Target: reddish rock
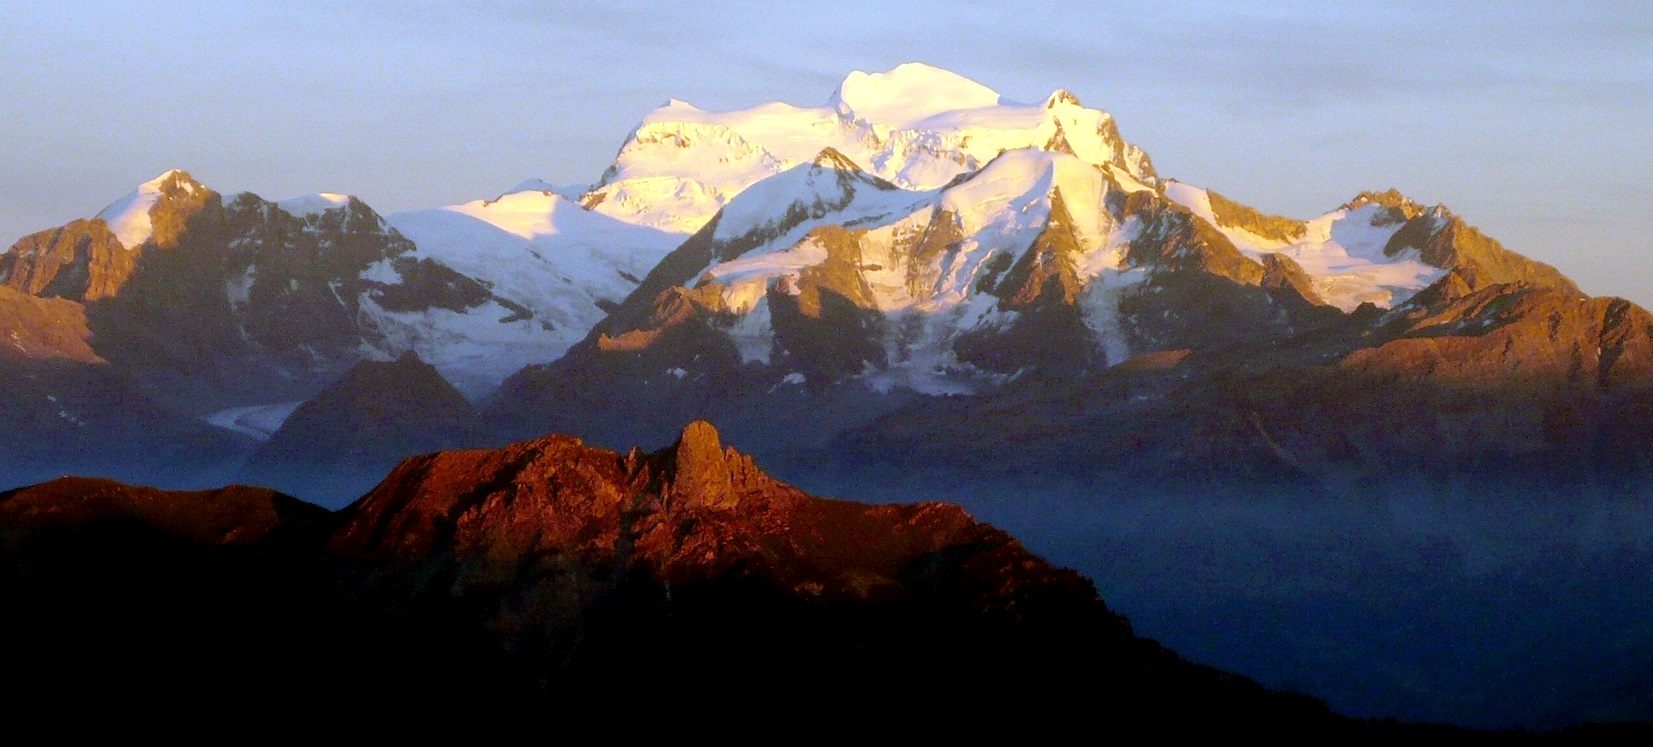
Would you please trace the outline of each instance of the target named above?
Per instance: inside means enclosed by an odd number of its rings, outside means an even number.
[[[59,298],[44,298],[25,294],[0,285],[0,335],[0,358],[19,360],[65,359],[86,363],[102,363],[103,359],[90,346],[91,333],[87,324],[85,308],[82,304]]]
[[[1029,568],[1040,582],[1096,603],[1095,593],[1077,574],[1052,568],[1026,551],[1009,535],[973,520],[960,508],[939,504],[878,506],[816,498],[765,475],[748,457],[722,445],[714,426],[701,420],[690,424],[675,445],[654,453],[616,454],[565,436],[550,436],[497,450],[453,451],[412,458],[395,469],[379,486],[345,512],[344,524],[331,541],[332,552],[359,560],[416,562],[450,554],[479,561],[468,573],[472,582],[498,583],[523,571],[522,558],[563,556],[593,566],[637,568],[672,584],[713,580],[743,568],[756,569],[772,586],[810,596],[865,597],[872,594],[913,595],[901,573],[913,562],[933,553],[960,552],[982,564],[984,575],[1024,568],[1012,575],[1025,579]]]

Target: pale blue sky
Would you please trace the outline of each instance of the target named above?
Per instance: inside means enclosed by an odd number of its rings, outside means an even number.
[[[486,198],[530,176],[566,185],[594,181],[640,117],[672,96],[708,109],[738,108],[769,100],[817,105],[850,70],[878,71],[916,60],[952,69],[1018,100],[1037,101],[1058,87],[1114,114],[1125,137],[1147,150],[1162,174],[1213,189],[1267,211],[1303,218],[1334,208],[1361,190],[1395,187],[1425,203],[1443,203],[1513,249],[1559,266],[1592,294],[1613,294],[1653,306],[1653,228],[1644,181],[1653,164],[1653,5],[1638,3],[1047,3],[1034,8],[970,2],[695,3],[459,2],[55,2],[0,3],[0,243],[86,215],[168,168],[182,167],[220,191],[251,190],[273,200],[316,191],[354,192],[383,212]]]

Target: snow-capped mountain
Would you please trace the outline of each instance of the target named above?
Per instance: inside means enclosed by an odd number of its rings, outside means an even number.
[[[1483,237],[1441,205],[1426,208],[1391,190],[1382,194],[1366,193],[1336,210],[1305,222],[1265,215],[1208,190],[1167,179],[1162,190],[1166,196],[1217,229],[1244,255],[1260,262],[1270,254],[1288,258],[1304,270],[1314,295],[1348,313],[1364,303],[1390,309],[1440,279],[1451,267],[1475,273],[1480,283],[1525,280],[1576,290],[1571,282],[1549,267],[1504,250]],[[1444,247],[1456,243],[1459,231],[1470,246],[1462,252]]]
[[[62,328],[49,335],[12,335],[24,361],[63,358],[106,367],[168,407],[202,416],[228,406],[240,411],[303,399],[362,359],[385,359],[432,342],[444,332],[531,314],[489,293],[487,286],[424,256],[367,206],[349,195],[320,194],[272,203],[249,193],[223,196],[176,169],[142,185],[94,217],[26,237],[0,257],[0,285],[30,301],[10,305],[19,310],[53,311]],[[481,381],[460,362],[450,371],[456,381],[473,382],[473,394],[481,395],[509,371]]]
[[[495,398],[491,416],[518,435],[558,427],[617,442],[638,427],[656,428],[661,439],[686,416],[711,415],[766,440],[804,416],[823,425],[812,432],[857,428],[925,396],[986,394],[1028,379],[1063,380],[1100,374],[1134,358],[1208,350],[1274,349],[1316,335],[1363,334],[1406,315],[1412,298],[1426,307],[1504,284],[1542,286],[1576,298],[1578,288],[1552,268],[1507,251],[1442,206],[1426,207],[1393,192],[1367,194],[1309,221],[1268,216],[1208,190],[1155,175],[1144,153],[1120,140],[1111,118],[1058,91],[1041,106],[1013,106],[987,88],[934,68],[907,65],[882,75],[851,74],[824,108],[804,109],[777,104],[713,115],[676,102],[648,116],[585,202],[592,210],[643,223],[699,229],[660,263],[629,299],[562,360],[514,376]],[[611,198],[640,195],[669,176],[674,188],[635,203]],[[816,449],[822,435],[803,436]]]
[[[1325,217],[1272,231],[1266,217],[1230,207],[1205,191],[1170,182],[1163,192],[1066,153],[1031,149],[1006,151],[982,167],[931,191],[904,189],[862,170],[842,154],[829,148],[812,161],[755,184],[732,200],[698,234],[667,258],[629,300],[568,356],[549,367],[529,369],[508,384],[499,400],[517,414],[542,396],[557,402],[550,410],[587,409],[589,392],[650,408],[739,400],[741,390],[761,399],[787,387],[815,392],[846,384],[883,394],[980,394],[1025,376],[1075,376],[1158,351],[1283,340],[1336,321],[1365,303],[1382,310],[1410,298],[1458,267],[1458,277],[1491,263],[1493,246],[1454,252],[1436,251],[1462,223],[1443,209],[1424,209],[1396,196],[1365,196]],[[1522,259],[1520,277],[1544,279],[1554,271]],[[1224,205],[1225,220],[1216,219],[1212,204]]]
[[[1102,366],[1189,339],[1126,307],[1166,289],[1149,277],[1193,266],[1247,286],[1280,285],[1266,276],[1302,278],[1293,288],[1306,302],[1352,312],[1364,302],[1390,309],[1461,265],[1515,267],[1498,281],[1529,277],[1570,286],[1558,273],[1489,245],[1462,253],[1427,248],[1462,226],[1445,208],[1425,209],[1396,194],[1369,195],[1309,222],[1267,216],[1203,189],[1155,176],[1145,153],[1120,139],[1111,117],[1058,90],[1041,106],[1016,106],[979,84],[935,68],[910,63],[883,74],[851,73],[823,108],[805,109],[775,104],[715,115],[675,102],[647,116],[586,202],[595,210],[647,223],[666,213],[631,211],[607,196],[633,193],[668,176],[699,186],[648,200],[648,211],[668,210],[671,226],[707,227],[671,266],[685,297],[718,315],[744,361],[770,364],[777,353],[795,352],[801,340],[777,344],[771,290],[795,299],[805,317],[819,318],[822,291],[881,318],[880,331],[836,366],[843,374],[863,374],[875,388],[904,387],[927,393],[971,392],[980,377],[996,382],[1027,368],[1028,360],[982,351],[982,336],[1028,325],[1048,281],[1058,281],[1062,304],[1074,306],[1080,324],[1072,333],[1092,338],[1082,359]],[[656,323],[622,313],[603,326],[599,347],[630,348]],[[781,378],[809,377],[815,361]],[[679,197],[722,194],[710,203]],[[1289,322],[1261,319],[1265,329]]]
[[[584,206],[627,221],[688,234],[698,229],[737,194],[761,180],[810,161],[825,148],[834,149],[865,170],[905,189],[930,190],[978,169],[1006,150],[1034,148],[1065,152],[1114,173],[1114,178],[1151,184],[1156,177],[1145,153],[1121,139],[1110,114],[1083,106],[1066,91],[1056,91],[1043,104],[1025,105],[1007,101],[994,91],[951,72],[913,62],[884,73],[849,75],[823,106],[799,107],[777,102],[731,112],[712,113],[675,100],[647,115],[622,147],[613,165],[581,200]]]
[[[1313,338],[1319,363],[1391,339],[1415,319],[1503,286],[1548,288],[1576,301],[1579,289],[1553,269],[1506,250],[1442,206],[1423,206],[1393,192],[1368,193],[1309,221],[1269,216],[1205,189],[1157,175],[1143,151],[1123,141],[1111,116],[1059,90],[1036,104],[1019,104],[956,74],[911,63],[880,74],[851,73],[820,107],[772,103],[720,114],[675,101],[647,115],[594,186],[579,195],[532,179],[492,199],[381,216],[353,196],[323,193],[270,202],[249,193],[224,197],[175,170],[144,184],[94,217],[25,238],[0,258],[10,358],[106,366],[165,405],[244,436],[267,437],[296,406],[359,362],[417,353],[474,402],[493,392],[487,415],[511,437],[563,429],[616,444],[667,437],[689,417],[715,415],[737,433],[803,417],[820,424],[807,439],[813,446],[939,395],[990,395],[1026,383],[1103,377],[1126,363],[1287,349]]]
[[[926,393],[970,393],[979,378],[997,382],[1017,370],[975,361],[958,345],[972,334],[1015,327],[1032,315],[1047,293],[1070,296],[1088,288],[1082,307],[1103,356],[1126,357],[1111,291],[1141,279],[1124,273],[1125,241],[1133,228],[1106,204],[1123,205],[1130,189],[1108,179],[1109,173],[1062,152],[1012,150],[942,189],[904,190],[864,172],[843,155],[828,149],[816,160],[756,184],[728,204],[709,227],[710,258],[678,282],[689,298],[723,319],[744,363],[779,365],[791,358],[800,378],[866,375],[875,388],[905,387]],[[828,323],[838,307],[877,315],[881,323],[856,346],[816,351],[837,360],[801,355],[808,343],[793,333],[796,324]],[[628,348],[637,331],[603,331],[597,346],[613,350]],[[1046,288],[1052,278],[1063,287]]]

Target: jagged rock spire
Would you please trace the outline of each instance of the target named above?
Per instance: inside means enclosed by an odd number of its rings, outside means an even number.
[[[717,508],[729,508],[738,503],[730,467],[717,430],[712,424],[704,420],[695,420],[685,427],[675,447],[671,487],[674,498],[689,504]]]

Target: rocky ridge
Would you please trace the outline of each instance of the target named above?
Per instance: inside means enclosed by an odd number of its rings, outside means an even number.
[[[1384,728],[1341,720],[1307,697],[1276,695],[1242,679],[1186,663],[1154,643],[1136,638],[1082,577],[1040,561],[1007,535],[947,505],[873,506],[814,498],[768,477],[698,421],[669,449],[620,455],[555,435],[494,451],[448,452],[407,460],[361,501],[333,516],[270,492],[247,488],[175,494],[108,482],[64,480],[0,494],[6,573],[0,575],[0,593],[18,613],[0,623],[0,636],[30,635],[32,644],[0,680],[6,690],[49,715],[60,698],[132,713],[182,696],[211,707],[181,728],[211,730],[273,705],[283,710],[282,730],[330,724],[390,731],[541,734],[548,718],[628,713],[637,705],[611,698],[615,687],[667,678],[696,683],[649,705],[651,713],[689,718],[731,697],[755,706],[753,726],[791,722],[803,709],[839,708],[844,725],[1039,732],[1107,714],[1115,732],[1234,730],[1315,733]],[[133,629],[110,605],[163,604]],[[150,687],[121,691],[127,666],[149,677]],[[1044,709],[1038,725],[1018,715],[1031,706]],[[132,635],[146,636],[150,645],[125,647]],[[69,665],[82,677],[51,676]]]

